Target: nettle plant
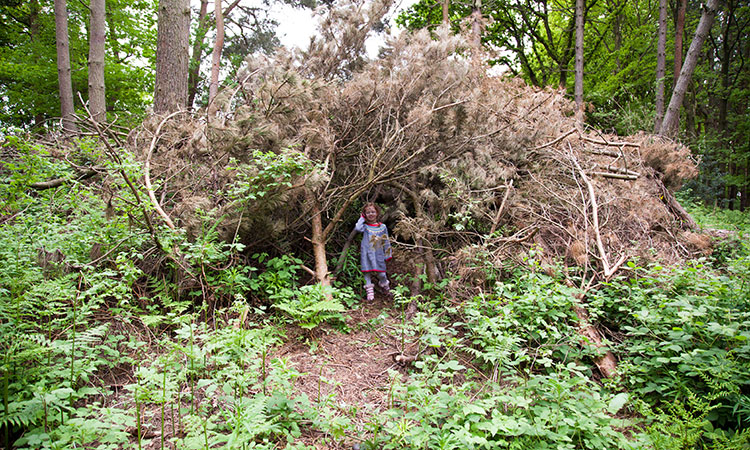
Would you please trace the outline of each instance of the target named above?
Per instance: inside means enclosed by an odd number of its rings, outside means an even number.
[[[635,276],[627,280],[617,280],[596,294],[603,309],[620,324],[626,338],[615,348],[622,358],[619,370],[625,387],[638,395],[651,405],[698,434],[694,441],[704,446],[708,442],[720,443],[739,434],[749,437],[746,428],[750,420],[750,404],[745,393],[750,385],[750,315],[747,311],[750,297],[746,288],[750,280],[748,257],[744,255],[730,262],[723,271],[715,271],[704,261],[695,261],[683,267],[669,269],[657,266],[646,268],[634,267]],[[676,429],[671,429],[675,436],[683,434]]]

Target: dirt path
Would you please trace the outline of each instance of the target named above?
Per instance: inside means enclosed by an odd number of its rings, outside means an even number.
[[[352,422],[352,440],[357,441],[356,434],[364,432],[364,424],[376,414],[388,409],[389,390],[392,383],[391,370],[406,374],[402,366],[395,363],[393,357],[401,352],[400,311],[390,300],[378,295],[373,303],[360,303],[360,308],[349,312],[346,324],[351,332],[346,333],[330,329],[323,330],[310,340],[292,337],[271,356],[286,359],[293,368],[303,374],[296,379],[295,388],[301,393],[305,393],[313,404],[323,402],[351,418]],[[318,448],[351,448],[351,442],[339,446]]]

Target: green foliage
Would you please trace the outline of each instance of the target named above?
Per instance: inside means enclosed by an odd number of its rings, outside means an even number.
[[[730,432],[744,429],[749,421],[746,392],[750,385],[750,366],[747,362],[750,349],[750,317],[747,312],[750,277],[750,262],[746,249],[744,255],[731,261],[722,272],[717,272],[701,260],[681,268],[668,269],[657,267],[647,269],[631,266],[637,277],[612,283],[597,294],[606,313],[621,326],[628,338],[615,348],[623,359],[619,368],[624,386],[653,405],[669,405],[669,416],[676,416],[697,433],[696,442],[711,442],[714,438],[706,433],[715,427]],[[688,425],[691,420],[698,420],[697,425]],[[685,404],[685,399],[691,399],[692,404]]]
[[[603,394],[573,362],[567,366],[558,366],[551,375],[531,375],[528,379],[518,378],[508,379],[502,386],[494,383],[450,382],[458,372],[467,369],[457,359],[429,357],[418,366],[423,370],[407,383],[401,383],[395,373],[392,403],[399,405],[388,410],[377,428],[376,437],[372,443],[387,448],[433,448],[456,449],[508,448],[529,449],[564,448],[572,449],[627,448],[640,448],[615,429],[627,424],[610,416],[619,410],[627,400],[627,396]]]
[[[274,301],[273,306],[286,314],[291,320],[302,328],[310,330],[317,327],[324,322],[335,321],[343,322],[342,312],[346,310],[341,298],[354,296],[351,291],[344,291],[319,284],[305,286],[291,291],[283,291],[272,297]]]
[[[253,259],[256,259],[261,264],[265,263],[265,270],[254,280],[250,284],[251,289],[258,294],[268,298],[272,298],[278,296],[288,296],[298,285],[296,272],[300,269],[301,260],[289,255],[284,255],[270,259],[268,254],[263,253],[253,255]]]
[[[309,172],[314,168],[313,164],[303,153],[287,149],[279,154],[271,152],[253,151],[252,163],[248,164],[235,166],[236,162],[230,162],[230,168],[237,171],[236,180],[227,193],[230,198],[244,204],[252,202],[272,201],[268,197],[282,194],[285,189],[292,186],[292,182],[296,177]]]
[[[60,116],[54,13],[53,1],[41,0],[32,2],[4,2],[0,7],[0,91],[4,100],[0,113],[0,124],[23,127],[42,126],[43,122]],[[108,42],[105,60],[105,80],[108,110],[115,113],[112,117],[127,125],[134,125],[144,114],[153,90],[153,71],[147,68],[155,62],[156,25],[155,27],[157,1],[151,0],[128,1],[117,0],[107,2]],[[69,44],[73,93],[81,92],[84,102],[88,96],[88,4],[67,2],[68,16]]]
[[[403,282],[395,288],[395,308],[384,308],[358,330],[390,330],[400,353],[417,355],[411,364],[389,372],[384,410],[370,410],[364,415],[337,402],[337,388],[324,393],[321,386],[339,383],[319,372],[317,397],[311,399],[299,390],[301,373],[278,350],[285,343],[284,320],[309,331],[328,323],[341,326],[345,309],[355,304],[353,289],[341,286],[300,285],[301,260],[290,254],[245,256],[243,245],[219,241],[216,216],[206,212],[200,234],[190,242],[182,232],[156,229],[165,249],[176,249],[199,274],[200,298],[181,298],[179,284],[169,277],[169,265],[160,273],[146,264],[158,250],[135,219],[140,211],[123,180],[112,174],[108,187],[118,201],[114,215],[106,214],[98,184],[70,183],[51,190],[29,192],[28,183],[68,174],[68,167],[53,162],[43,148],[11,136],[4,141],[20,153],[2,167],[3,222],[0,237],[0,384],[3,388],[0,427],[13,441],[5,446],[27,449],[98,448],[305,448],[300,442],[308,436],[324,436],[327,444],[358,438],[368,448],[648,449],[732,449],[748,447],[750,364],[750,249],[746,241],[747,215],[691,205],[700,224],[733,230],[732,239],[718,244],[712,256],[673,268],[627,264],[627,276],[588,292],[582,305],[578,291],[543,273],[533,249],[526,254],[527,267],[496,267],[486,250],[476,249],[472,270],[483,271],[481,290],[456,299],[446,287],[462,280],[455,278],[429,286],[420,302],[420,310],[408,321],[404,307],[412,301]],[[244,178],[241,196],[274,196],[310,167],[267,154],[269,169]],[[592,322],[604,325],[608,331],[601,350],[580,337],[576,306],[585,306]],[[620,358],[617,378],[597,380],[594,362],[607,349]],[[103,163],[138,178],[137,166],[124,154],[122,164]],[[82,159],[100,160],[94,143],[81,140]],[[96,263],[90,251],[96,243],[110,253]],[[268,303],[252,310],[248,297]],[[262,309],[269,304],[279,313],[273,317]],[[255,184],[277,181],[269,190]]]

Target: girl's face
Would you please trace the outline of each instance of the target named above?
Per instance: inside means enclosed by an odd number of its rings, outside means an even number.
[[[365,218],[368,223],[374,223],[376,222],[378,218],[378,214],[376,209],[375,208],[370,206],[371,207],[366,207],[364,211]]]

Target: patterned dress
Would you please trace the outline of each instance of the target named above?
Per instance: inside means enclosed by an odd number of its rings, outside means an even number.
[[[392,252],[386,225],[382,223],[370,224],[366,223],[364,217],[360,217],[355,226],[356,231],[363,233],[361,244],[361,268],[362,272],[386,272],[386,262],[392,258]]]

